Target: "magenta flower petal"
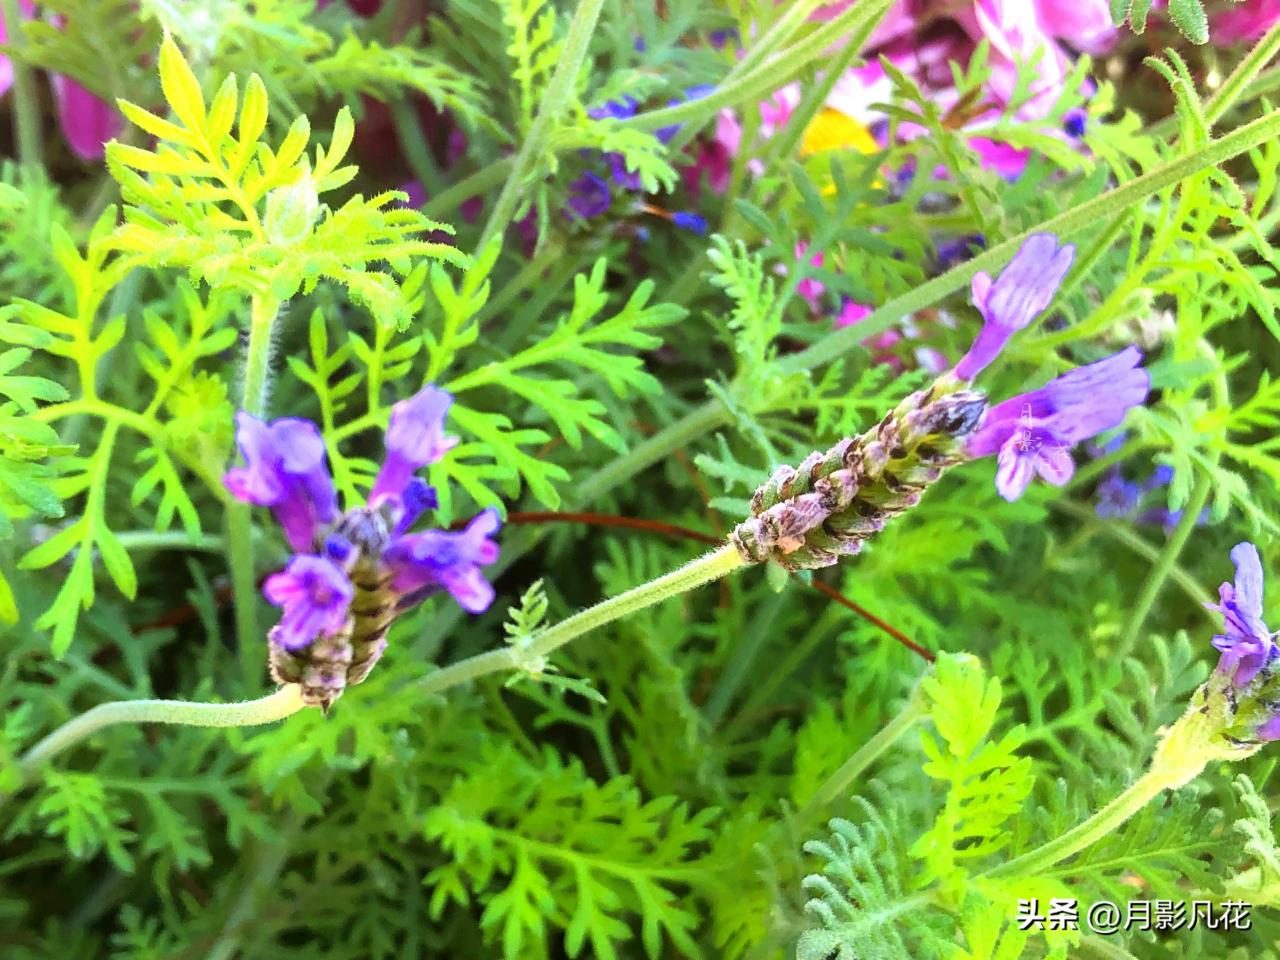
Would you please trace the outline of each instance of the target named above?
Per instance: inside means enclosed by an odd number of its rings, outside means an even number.
[[[319,527],[332,521],[337,515],[336,494],[327,468],[324,444],[317,427],[311,421],[295,418],[285,418],[266,423],[243,411],[237,414],[237,442],[246,466],[233,468],[224,475],[224,483],[233,495],[243,501],[271,508],[294,550],[307,551],[314,547]]]
[[[292,558],[284,571],[268,577],[264,587],[264,594],[270,602],[283,608],[283,617],[272,632],[272,639],[292,651],[308,646],[319,636],[336,632],[345,624],[354,589],[344,570],[329,558],[302,553]]]
[[[995,281],[983,272],[975,275],[972,284],[972,301],[983,316],[984,324],[970,349],[955,367],[955,375],[962,380],[971,380],[997,357],[1013,333],[1028,326],[1051,302],[1072,262],[1075,248],[1070,243],[1059,247],[1054,235],[1036,234],[1029,237]]]
[[[369,501],[374,507],[385,498],[401,496],[415,470],[437,461],[458,442],[457,438],[445,437],[444,422],[453,400],[452,395],[429,384],[412,397],[393,405],[385,440],[386,452],[385,460],[371,490]]]
[[[123,118],[115,108],[65,75],[54,75],[51,79],[57,105],[62,132],[73,152],[81,159],[87,161],[101,160],[105,154],[104,143],[115,138],[123,128]]]

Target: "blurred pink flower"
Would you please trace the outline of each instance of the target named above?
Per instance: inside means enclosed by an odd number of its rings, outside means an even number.
[[[814,313],[818,313],[820,309],[820,300],[826,289],[822,282],[812,277],[806,277],[797,284],[796,293],[806,300]],[[805,241],[798,241],[795,247],[795,256],[797,261],[802,261],[805,257],[809,244]],[[809,258],[809,264],[815,267],[823,266],[824,256],[821,251]],[[788,271],[785,266],[780,265],[777,269],[779,273],[785,275]]]
[[[53,74],[50,79],[57,103],[60,125],[65,139],[74,153],[85,162],[103,159],[105,143],[117,137],[123,128],[123,119],[116,109],[65,75]]]
[[[1245,0],[1216,15],[1211,22],[1210,35],[1214,42],[1220,44],[1229,44],[1241,41],[1255,41],[1280,19],[1280,0]]]
[[[81,159],[87,161],[101,160],[104,155],[104,143],[118,135],[123,127],[123,119],[114,107],[90,92],[66,75],[52,73],[50,80],[56,102],[61,130],[72,151]],[[13,65],[7,56],[0,56],[0,96],[8,92],[14,81]],[[20,10],[23,18],[28,19],[35,15],[35,4],[30,0],[20,0]],[[0,17],[0,42],[8,43],[7,25]]]

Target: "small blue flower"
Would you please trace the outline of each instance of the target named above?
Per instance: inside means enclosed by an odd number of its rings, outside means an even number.
[[[1077,140],[1083,138],[1086,131],[1087,119],[1087,114],[1083,109],[1077,108],[1067,112],[1064,118],[1063,128],[1068,135]]]
[[[625,96],[621,99],[608,101],[603,106],[587,109],[587,115],[599,121],[607,118],[623,120],[635,116],[638,109],[638,102],[630,96]]]
[[[672,214],[670,218],[672,223],[678,227],[702,235],[707,232],[707,221],[702,215],[692,212],[680,211]]]
[[[667,106],[674,107],[683,103],[703,98],[715,90],[715,86],[711,84],[699,84],[687,88],[682,96],[670,99]],[[659,128],[654,131],[655,136],[663,143],[669,143],[677,134],[681,128],[682,124],[675,124]]]

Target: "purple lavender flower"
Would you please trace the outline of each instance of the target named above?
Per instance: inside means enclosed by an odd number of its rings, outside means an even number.
[[[350,603],[354,595],[354,588],[345,570],[330,558],[308,554],[300,554],[293,557],[283,571],[268,577],[264,585],[264,593],[270,602],[283,608],[282,618],[273,632],[273,639],[291,652],[307,647],[322,634],[335,632],[343,628],[348,616]]]
[[[1220,604],[1207,606],[1222,613],[1224,617],[1224,632],[1214,637],[1213,644],[1222,654],[1217,668],[1237,689],[1248,685],[1266,665],[1280,655],[1280,651],[1273,641],[1274,635],[1262,620],[1263,576],[1259,555],[1255,545],[1246,541],[1236,545],[1230,553],[1236,572],[1235,581],[1222,583],[1219,590]],[[1271,735],[1262,739],[1280,739],[1280,724]],[[1273,718],[1270,722],[1275,726],[1279,719]]]
[[[955,367],[955,376],[962,380],[971,380],[995,359],[1013,333],[1028,326],[1051,302],[1073,259],[1075,246],[1068,244],[1059,247],[1054,236],[1047,234],[1031,235],[995,281],[983,271],[974,276],[972,283],[972,301],[982,314],[984,321],[983,327],[970,349]]]
[[[987,411],[979,427],[967,440],[967,451],[971,457],[998,455],[997,489],[1006,500],[1017,500],[1037,473],[1053,485],[1064,485],[1073,475],[1074,467],[1069,448],[1121,423],[1130,408],[1143,403],[1149,390],[1149,375],[1141,367],[1142,353],[1132,346],[1112,356],[1064,374],[1035,391],[1001,402]]]
[[[383,558],[394,573],[393,587],[400,594],[420,599],[442,588],[448,591],[463,608],[474,614],[486,610],[494,598],[494,590],[480,572],[478,567],[493,563],[498,557],[499,547],[488,537],[500,528],[498,513],[491,509],[478,514],[461,532],[434,530],[400,537],[386,551]]]
[[[412,397],[393,405],[386,434],[386,454],[383,465],[370,491],[369,504],[376,508],[386,497],[400,497],[415,470],[437,461],[457,443],[457,438],[445,438],[443,424],[454,398],[450,394],[433,386],[427,386]]]
[[[591,219],[603,213],[609,208],[611,201],[611,193],[607,182],[595,172],[587,171],[569,184],[570,197],[567,201],[565,215],[582,219]]]
[[[301,684],[304,701],[325,708],[350,684],[361,682],[384,651],[386,633],[395,617],[432,593],[446,589],[469,612],[482,612],[495,595],[478,568],[496,561],[499,546],[489,538],[499,527],[498,514],[491,510],[481,513],[462,531],[408,532],[421,515],[437,505],[436,491],[413,472],[440,459],[457,441],[444,435],[444,422],[453,397],[431,385],[393,406],[386,435],[386,458],[370,492],[368,506],[352,507],[339,516],[320,431],[310,421],[288,418],[266,423],[239,413],[237,440],[247,464],[228,471],[224,483],[239,499],[272,507],[296,553],[284,570],[267,579],[264,590],[269,601],[284,608],[281,620],[270,632],[271,668],[276,680]]]
[[[243,501],[271,508],[282,528],[291,547],[298,552],[313,549],[318,527],[331,522],[337,514],[336,495],[327,469],[324,444],[318,429],[310,421],[294,418],[279,419],[267,424],[244,411],[237,414],[237,443],[246,462],[246,466],[230,469],[223,480],[232,494]]]

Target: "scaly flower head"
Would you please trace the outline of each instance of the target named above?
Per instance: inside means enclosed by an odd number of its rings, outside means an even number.
[[[1130,408],[1145,402],[1151,379],[1141,365],[1142,352],[1131,346],[1109,357],[1064,374],[1039,389],[995,405],[987,411],[978,429],[966,441],[970,457],[998,456],[997,489],[1006,500],[1017,500],[1036,474],[1055,485],[1064,485],[1075,472],[1069,448],[1121,424]]]
[[[972,301],[983,317],[984,326],[970,349],[956,366],[954,373],[960,380],[971,380],[995,359],[1014,332],[1026,327],[1050,304],[1073,260],[1074,246],[1070,244],[1059,246],[1054,236],[1047,234],[1031,235],[995,281],[983,271],[975,275],[972,282]]]

